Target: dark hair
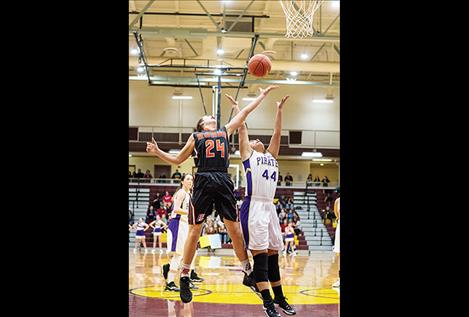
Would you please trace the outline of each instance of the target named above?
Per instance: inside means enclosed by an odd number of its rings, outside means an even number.
[[[201,132],[205,129],[203,129],[204,121],[203,117],[199,119],[196,126],[196,130],[197,132]]]
[[[180,183],[178,187],[175,191],[175,193],[181,189],[183,188],[183,182],[188,175],[189,177],[189,175],[193,177],[194,176],[190,173],[186,174],[185,174],[183,178],[181,178]]]

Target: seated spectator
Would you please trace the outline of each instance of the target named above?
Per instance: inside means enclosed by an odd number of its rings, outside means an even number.
[[[285,198],[282,194],[282,197],[281,195],[279,199],[279,203],[281,207],[281,208],[285,208],[286,206]]]
[[[156,220],[156,212],[154,210],[153,206],[150,206],[148,210],[146,216],[146,220],[144,221],[148,223],[153,221]]]
[[[285,231],[285,227],[287,227],[288,223],[287,219],[284,219],[280,226],[281,228],[282,235],[284,235]],[[283,238],[284,240],[284,237]]]
[[[306,181],[306,186],[308,187],[313,185],[313,181],[312,174],[309,174]]]
[[[280,173],[279,171],[279,173],[277,182],[277,186],[281,186],[281,182],[283,181],[283,177]]]
[[[149,179],[153,178],[150,172],[151,171],[147,169],[143,177],[144,178],[151,178]]]
[[[293,211],[292,209],[288,209],[286,216],[287,221],[289,222],[293,221],[293,217],[294,217]]]
[[[142,171],[140,170],[142,169],[138,169],[138,171],[134,176],[134,177],[139,178],[143,178],[144,175]]]
[[[293,207],[293,199],[292,197],[288,197],[287,201],[286,202],[286,208],[289,209],[293,209],[294,205]]]
[[[320,186],[321,182],[320,177],[318,176],[316,176],[313,181],[315,184],[315,186]]]
[[[322,183],[323,187],[327,187],[329,182],[330,182],[330,181],[327,176],[324,176],[323,180],[322,178]]]
[[[160,207],[161,208],[157,209],[156,213],[162,218],[163,216],[167,215],[167,213],[165,209]]]
[[[152,202],[152,205],[154,208],[156,210],[160,209],[161,205],[161,199],[160,194],[161,193],[157,192],[155,197]]]
[[[169,193],[170,192],[166,191],[164,196],[163,197],[163,203],[165,208],[167,209],[171,206],[173,198]]]
[[[287,213],[286,215],[285,209],[282,208],[280,213],[279,214],[279,223],[283,223],[286,218]]]
[[[134,214],[132,210],[130,208],[129,211],[129,225],[133,225],[134,221]]]
[[[173,179],[181,179],[181,174],[178,170],[177,168],[174,174],[173,172],[173,175],[170,177]]]
[[[329,208],[330,208],[333,201],[333,197],[331,192],[327,192],[325,197],[324,200],[325,204],[326,202],[326,207]]]
[[[298,220],[295,221],[295,217],[292,223],[294,230],[294,231],[297,236],[301,236],[302,235],[302,231],[300,225],[300,221]]]
[[[285,185],[287,186],[291,186],[293,182],[293,178],[288,171],[287,174],[285,177]]]

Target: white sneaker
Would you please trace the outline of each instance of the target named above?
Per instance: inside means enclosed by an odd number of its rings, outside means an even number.
[[[163,249],[161,249],[159,250],[160,254],[163,254],[164,253]]]
[[[331,286],[335,288],[336,287],[340,287],[340,278]]]
[[[148,249],[145,249],[144,253],[147,254],[148,253]]]
[[[286,256],[286,251],[283,251],[282,255],[285,256]]]
[[[155,254],[155,249],[152,249],[152,254]]]

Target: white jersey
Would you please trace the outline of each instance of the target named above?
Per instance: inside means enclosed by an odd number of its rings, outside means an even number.
[[[246,195],[240,210],[240,220],[245,246],[251,250],[264,250],[268,249],[281,251],[283,244],[280,226],[273,200],[276,191],[278,176],[278,162],[269,152],[263,153],[253,151],[251,157],[243,162],[246,175],[247,190]]]
[[[278,172],[278,161],[268,152],[264,153],[258,152],[253,150],[251,157],[243,162],[246,175],[247,191],[246,196],[256,197],[273,200],[277,188]]]
[[[186,190],[183,189],[178,190],[181,191],[185,194],[185,195],[180,208],[187,212],[191,211],[190,210],[191,197],[190,193],[184,191]],[[179,215],[173,210],[171,214],[171,218],[182,218],[182,220],[187,222],[188,220],[188,215]]]

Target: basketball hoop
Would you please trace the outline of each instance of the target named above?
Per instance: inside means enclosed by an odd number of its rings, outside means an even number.
[[[314,35],[313,22],[313,18],[314,14],[324,0],[279,0],[286,17],[286,27],[287,31],[285,36],[288,38],[302,38],[311,37]]]

